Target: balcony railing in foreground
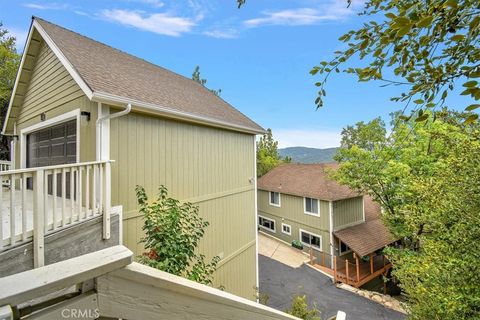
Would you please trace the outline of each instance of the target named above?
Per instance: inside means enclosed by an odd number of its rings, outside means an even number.
[[[98,216],[103,215],[103,237],[107,240],[110,236],[110,211],[111,184],[110,161],[90,162],[4,171],[0,171],[0,177],[2,184],[0,191],[0,220],[2,224],[0,231],[0,252],[26,242],[33,241],[34,255],[34,267],[44,266],[44,237],[61,229]]]
[[[255,302],[230,294],[226,292],[139,264],[132,261],[132,252],[122,246],[115,246],[106,249],[0,279],[0,309],[10,312],[29,319],[58,319],[73,318],[73,311],[77,317],[81,313],[84,319],[95,319],[101,317],[120,319],[189,319],[274,320],[300,320],[295,317]]]

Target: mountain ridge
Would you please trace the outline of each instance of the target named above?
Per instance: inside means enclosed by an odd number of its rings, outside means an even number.
[[[290,147],[278,149],[279,154],[283,157],[289,156],[288,157],[292,158],[292,163],[322,163],[333,162],[334,160],[333,158],[339,147],[327,148],[314,148],[298,146],[294,147]]]

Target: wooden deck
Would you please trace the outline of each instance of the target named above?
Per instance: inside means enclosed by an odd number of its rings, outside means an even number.
[[[385,274],[392,267],[391,263],[386,260],[382,254],[377,256],[372,256],[371,262],[365,262],[359,259],[356,260],[355,264],[349,262],[337,261],[336,270],[334,270],[334,277],[336,281],[345,283],[353,286],[358,288],[359,287],[379,276]]]
[[[335,282],[340,282],[348,284],[358,288],[359,287],[380,276],[385,275],[392,266],[392,264],[382,255],[378,255],[370,254],[370,261],[367,262],[354,256],[348,260],[334,256],[333,268],[329,266],[330,255],[322,253],[317,256],[311,256],[311,265],[332,277]]]

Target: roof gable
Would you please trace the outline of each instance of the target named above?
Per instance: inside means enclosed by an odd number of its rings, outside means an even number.
[[[46,21],[34,16],[30,34],[36,32],[41,35],[67,69],[90,100],[115,103],[131,103],[134,108],[146,108],[151,112],[182,119],[249,133],[263,133],[264,129],[236,109],[201,85],[192,80],[106,45]],[[20,77],[25,70],[21,68],[19,72]],[[4,132],[7,127],[8,117],[4,127]],[[27,50],[31,42],[30,36],[27,46]]]

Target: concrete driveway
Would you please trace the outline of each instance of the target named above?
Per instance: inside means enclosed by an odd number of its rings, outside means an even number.
[[[313,269],[306,265],[295,268],[265,256],[259,254],[259,266],[260,292],[269,295],[268,305],[276,309],[283,311],[291,305],[292,297],[298,295],[306,295],[310,304],[315,302],[318,308],[321,312],[321,319],[327,319],[336,314],[338,310],[346,312],[347,316],[347,320],[405,319],[405,315],[387,308],[375,302],[334,286],[330,278]]]
[[[295,268],[300,267],[305,262],[309,262],[309,257],[301,251],[296,249],[289,246],[284,243],[264,234],[259,232],[258,236],[259,250],[259,254],[271,258],[289,266]]]

